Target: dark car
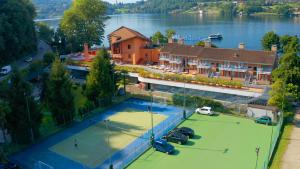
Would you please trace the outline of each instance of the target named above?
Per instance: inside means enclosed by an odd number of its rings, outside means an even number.
[[[271,125],[272,124],[272,120],[271,117],[266,116],[262,116],[262,117],[256,119],[255,122],[261,124]]]
[[[173,146],[164,140],[161,139],[159,140],[154,141],[153,146],[153,148],[157,151],[163,152],[169,154],[173,153],[174,151],[174,146]]]
[[[175,128],[173,131],[181,133],[189,138],[193,138],[195,134],[194,135],[194,130],[190,128],[186,127],[182,127],[180,128]]]
[[[181,133],[176,131],[173,131],[169,132],[165,137],[164,135],[164,140],[165,138],[168,142],[172,142],[180,144],[186,144],[188,140],[188,137]]]

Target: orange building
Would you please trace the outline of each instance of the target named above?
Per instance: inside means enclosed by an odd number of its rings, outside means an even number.
[[[159,61],[159,56],[160,52],[158,48],[154,48],[152,44],[151,43],[150,39],[138,32],[129,28],[123,26],[108,35],[109,43],[110,43],[111,55],[113,60],[118,63],[123,63],[137,65],[158,63]]]

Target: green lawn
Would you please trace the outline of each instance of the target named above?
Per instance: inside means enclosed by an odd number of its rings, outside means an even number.
[[[256,157],[255,149],[258,145],[260,149],[257,168],[263,168],[264,160],[268,157],[269,151],[272,126],[268,126],[256,124],[251,120],[243,118],[223,115],[215,116],[213,117],[194,114],[191,118],[185,121],[181,126],[185,126],[193,128],[195,130],[196,136],[194,139],[190,139],[187,145],[180,145],[174,144],[176,151],[174,155],[168,155],[160,152],[156,152],[152,149],[149,150],[140,157],[127,168],[132,169],[165,169],[169,168],[174,169],[196,169],[200,168],[207,169],[216,169],[220,168],[225,169],[255,169]]]

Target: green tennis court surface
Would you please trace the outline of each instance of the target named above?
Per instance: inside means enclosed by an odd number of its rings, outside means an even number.
[[[50,150],[75,161],[88,166],[94,168],[118,150],[122,149],[151,128],[151,114],[135,109],[127,109],[114,115],[109,117],[109,129],[108,131],[104,122],[99,122],[89,127],[77,134],[70,137],[55,145],[50,148]],[[166,118],[166,116],[158,114],[154,114],[153,121],[154,119],[154,125],[158,124]],[[110,135],[109,146],[107,140],[107,135]],[[73,146],[77,141],[78,147]]]
[[[132,169],[209,169],[255,169],[257,155],[255,151],[256,147],[260,146],[260,151],[258,159],[257,169],[263,168],[265,159],[268,157],[272,131],[272,128],[277,126],[267,126],[256,124],[251,120],[242,118],[223,115],[215,116],[214,117],[195,114],[192,116],[181,125],[182,126],[190,127],[194,129],[196,135],[194,139],[190,139],[187,145],[182,145],[174,144],[176,151],[174,155],[168,155],[160,152],[156,152],[152,149],[149,150],[140,157],[127,168]]]

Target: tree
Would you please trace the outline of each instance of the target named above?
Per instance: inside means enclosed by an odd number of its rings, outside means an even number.
[[[284,5],[286,4],[282,5],[278,5],[274,8],[274,12],[279,15],[288,16],[290,16],[292,13],[291,7],[288,5]]]
[[[100,45],[102,43],[104,36],[104,29],[105,25],[104,22],[106,18],[105,16],[106,12],[106,7],[104,3],[100,0],[75,0],[72,4],[68,10],[64,12],[64,15],[60,24],[61,29],[68,39],[70,41],[74,42],[76,46],[82,47],[83,43],[87,43],[90,45],[96,44]],[[74,49],[75,51],[80,49]]]
[[[43,59],[43,64],[46,66],[51,65],[49,64],[53,64],[52,63],[55,59],[57,56],[55,53],[51,52],[48,52],[44,54]]]
[[[204,47],[205,46],[205,42],[204,41],[200,41],[196,43],[197,46],[201,46]],[[211,47],[214,48],[218,48],[215,44],[211,43]]]
[[[274,32],[272,31],[267,33],[263,36],[262,41],[262,46],[264,50],[271,50],[272,45],[277,45],[277,47],[280,47],[280,37]]]
[[[167,29],[166,31],[166,35],[167,39],[169,39],[173,37],[176,33],[176,31],[172,29]]]
[[[52,66],[47,85],[47,91],[46,98],[45,98],[48,104],[49,109],[51,112],[53,117],[58,125],[65,124],[72,121],[74,117],[75,110],[74,101],[74,97],[72,91],[72,84],[69,73],[66,69],[64,64],[60,62],[60,61],[57,57],[53,62]]]
[[[34,20],[35,14],[35,10],[33,4],[28,0],[2,0],[0,3],[0,54],[1,52],[0,59],[0,64],[3,64],[12,61],[21,57],[26,54],[36,51],[37,42],[36,37]]]
[[[277,106],[281,108],[282,107],[286,110],[289,106],[291,101],[295,100],[299,100],[300,96],[300,57],[295,53],[285,53],[280,60],[279,65],[279,67],[272,72],[272,77],[275,82],[272,86],[272,89],[270,93],[271,98],[270,96],[269,104]]]
[[[18,70],[14,68],[11,76],[11,80],[8,93],[8,103],[11,110],[7,115],[7,126],[9,131],[12,135],[12,139],[16,142],[21,144],[25,144],[29,143],[35,139],[39,137],[39,128],[41,121],[42,116],[40,112],[40,106],[37,104],[32,96],[32,90],[30,84],[24,80],[21,74]]]
[[[4,141],[6,144],[6,139],[5,128],[6,130],[5,126],[7,121],[6,122],[6,117],[10,112],[11,110],[8,103],[2,100],[0,100],[0,128],[2,132]]]
[[[50,28],[47,24],[43,23],[37,23],[36,25],[37,29],[37,33],[38,37],[46,42],[46,43],[51,44],[53,40],[54,36],[54,30]]]
[[[162,33],[158,31],[159,32],[157,32],[153,35],[151,39],[153,43],[159,44],[166,43],[167,43],[168,40],[167,39]]]
[[[296,53],[300,51],[299,38],[296,36],[294,36],[284,35],[280,37],[280,42],[281,46],[280,48],[282,49],[283,53],[294,52]]]
[[[114,83],[113,81],[114,71],[109,58],[105,58],[108,54],[106,50],[105,49],[101,49],[97,54],[97,55],[93,63],[89,74],[87,78],[86,89],[85,93],[89,100],[94,102],[97,106],[101,102],[105,104],[110,104],[112,100],[112,97],[114,93]]]

